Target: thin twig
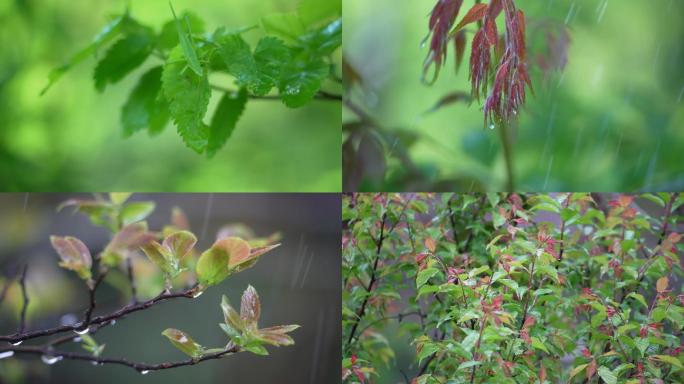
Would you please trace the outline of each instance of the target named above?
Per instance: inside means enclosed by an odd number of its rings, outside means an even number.
[[[79,331],[87,330],[90,324],[91,318],[96,305],[95,295],[97,289],[106,276],[107,272],[105,269],[98,277],[89,287],[89,306],[84,315],[84,319],[80,325]]]
[[[22,354],[45,355],[56,358],[74,360],[89,361],[97,365],[106,364],[115,364],[125,366],[134,369],[139,372],[157,371],[185,366],[194,365],[207,360],[218,359],[226,355],[235,353],[241,350],[236,346],[231,344],[221,351],[204,355],[198,358],[194,358],[173,362],[167,362],[156,364],[133,362],[123,358],[111,358],[97,357],[90,354],[56,351],[44,347],[36,346],[11,346],[0,349],[0,353],[12,351],[17,354]]]
[[[181,292],[171,293],[164,291],[157,296],[147,301],[135,304],[130,304],[118,310],[107,315],[98,316],[91,319],[89,324],[93,325],[97,325],[110,322],[124,317],[132,313],[146,309],[152,306],[167,300],[179,298],[192,298],[195,293],[195,287]],[[0,341],[7,341],[13,343],[67,332],[79,330],[82,324],[60,326],[52,328],[10,335],[0,336]]]
[[[342,96],[337,94],[330,93],[325,91],[319,91],[314,97],[315,100],[330,101],[342,101]],[[259,96],[250,94],[246,97],[253,100],[281,100],[281,97],[278,95],[267,95]],[[213,90],[229,93],[237,93],[238,91],[234,89],[230,89],[218,85],[212,84],[210,86]]]
[[[28,265],[25,265],[22,272],[19,283],[20,283],[23,299],[23,303],[20,318],[20,324],[18,333],[23,333],[25,329],[26,323],[26,315],[29,302],[29,299],[26,287],[26,278],[28,267]]]

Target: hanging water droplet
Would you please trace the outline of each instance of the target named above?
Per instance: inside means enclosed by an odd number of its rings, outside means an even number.
[[[104,364],[102,363],[97,361],[93,361],[92,360],[91,365],[95,366],[99,366]]]
[[[496,129],[495,128],[495,123],[494,125],[493,123],[489,125],[489,129],[492,130]]]
[[[52,365],[62,360],[62,357],[60,356],[43,355],[42,354],[41,359],[45,364]]]
[[[24,341],[20,340],[16,342],[10,342],[10,344],[14,346],[18,346],[22,344],[22,342]]]
[[[13,351],[8,351],[4,352],[0,352],[0,359],[3,359],[8,358],[13,356],[15,352]]]
[[[83,335],[88,333],[90,330],[89,326],[84,329],[80,330],[74,330],[75,333],[79,335]]]
[[[73,342],[81,342],[82,340],[82,338],[80,337],[75,337],[71,340],[73,340]]]
[[[112,320],[110,323],[111,326],[116,325],[116,320]]]
[[[143,370],[139,372],[143,375],[149,374],[147,373],[151,372],[148,370]]]

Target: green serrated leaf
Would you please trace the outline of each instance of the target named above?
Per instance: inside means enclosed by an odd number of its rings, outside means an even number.
[[[439,270],[435,268],[431,267],[423,270],[418,273],[416,279],[416,286],[419,288],[425,284],[428,280],[439,272]]]
[[[339,18],[317,30],[303,35],[299,39],[304,48],[311,54],[319,56],[326,56],[331,54],[339,48],[342,44],[342,19]]]
[[[218,105],[214,114],[210,127],[210,131],[207,149],[207,156],[211,157],[227,142],[235,128],[237,123],[245,108],[247,101],[247,93],[244,88],[236,93],[225,93]]]
[[[420,365],[424,359],[430,356],[440,350],[440,349],[439,345],[431,343],[425,343],[427,344],[423,344],[419,352],[417,357],[419,362]]]
[[[598,373],[601,378],[607,384],[616,384],[617,382],[617,378],[615,374],[608,368],[604,366],[602,366],[598,368]]]
[[[278,86],[280,95],[285,105],[291,108],[297,108],[306,104],[311,101],[321,88],[322,81],[327,78],[330,72],[330,68],[328,64],[320,58],[312,57],[293,60],[284,67],[281,76]]]
[[[536,349],[542,350],[543,351],[547,353],[549,353],[548,349],[546,347],[542,341],[539,338],[535,337],[531,337],[531,345]]]
[[[151,69],[142,76],[138,83],[129,96],[122,109],[121,119],[124,137],[128,137],[140,130],[148,128],[151,135],[161,132],[168,122],[169,116],[169,105],[165,98],[160,94],[162,86],[161,80],[162,72],[162,67],[158,66]]]
[[[677,368],[684,369],[684,366],[681,361],[677,358],[673,356],[667,355],[654,355],[653,358],[662,362],[664,362],[677,367]]]
[[[119,81],[145,61],[152,51],[153,46],[151,35],[144,33],[137,33],[125,37],[114,43],[95,67],[94,75],[95,87],[100,93],[106,88],[107,84],[113,84]]]
[[[181,47],[176,47],[171,52],[162,72],[162,86],[164,94],[169,102],[169,109],[180,135],[187,146],[198,153],[202,153],[206,149],[209,135],[209,127],[202,120],[207,110],[211,94],[210,86],[206,74],[199,76],[192,72],[184,71],[186,63]]]
[[[254,53],[254,60],[258,73],[257,81],[252,82],[249,86],[251,92],[259,96],[267,94],[274,86],[276,86],[281,75],[282,69],[291,59],[290,49],[285,45],[283,41],[273,37],[266,37],[261,39],[258,43]]]

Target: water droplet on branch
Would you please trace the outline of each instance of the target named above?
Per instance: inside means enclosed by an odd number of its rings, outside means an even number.
[[[89,327],[84,328],[86,329],[78,330],[74,330],[75,333],[79,335],[83,335],[89,333],[90,329]]]
[[[18,346],[22,344],[22,342],[24,341],[20,340],[16,342],[10,342],[10,344],[14,346]]]
[[[196,298],[200,296],[205,292],[201,290],[199,290],[191,295],[193,296],[191,297]]]
[[[0,359],[3,359],[8,358],[13,356],[15,352],[13,351],[7,351],[5,352],[1,352],[0,355]]]
[[[149,374],[147,373],[151,372],[148,370],[143,370],[139,372],[143,375]]]
[[[62,357],[60,356],[43,355],[42,354],[41,359],[44,363],[48,365],[52,365],[62,360]]]

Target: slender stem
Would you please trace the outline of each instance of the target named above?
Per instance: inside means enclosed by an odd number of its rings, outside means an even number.
[[[502,122],[499,126],[500,137],[503,149],[507,176],[506,185],[508,192],[514,192],[515,188],[514,173],[513,159],[511,138],[510,125],[506,122]]]
[[[98,277],[90,287],[89,285],[89,306],[84,315],[84,319],[80,326],[79,331],[86,330],[90,324],[91,318],[96,305],[95,295],[97,289],[104,279],[106,277],[107,271],[103,271]]]
[[[241,351],[237,346],[231,344],[221,351],[204,355],[198,358],[193,358],[180,361],[154,364],[143,363],[130,361],[124,358],[111,358],[97,357],[90,354],[56,351],[40,346],[10,346],[6,348],[0,348],[0,353],[12,351],[17,354],[47,355],[58,358],[73,360],[89,361],[98,365],[103,364],[113,364],[125,366],[136,370],[140,372],[147,371],[153,371],[169,369],[184,366],[194,365],[207,360],[218,359],[229,354],[232,354]]]
[[[22,272],[19,283],[20,283],[23,299],[23,303],[20,318],[20,324],[18,333],[23,333],[25,329],[26,323],[26,315],[29,302],[29,299],[26,286],[26,278],[28,267],[28,265],[25,265]]]
[[[152,306],[167,300],[178,298],[192,298],[195,291],[194,287],[184,291],[176,293],[168,293],[165,291],[153,298],[144,302],[134,304],[130,304],[118,310],[107,315],[98,316],[91,319],[89,324],[97,325],[110,322],[126,316],[132,313],[146,309]],[[67,332],[79,330],[82,324],[75,324],[77,325],[60,326],[52,328],[28,332],[21,332],[11,335],[0,336],[0,341],[7,341],[13,343]]]
[[[342,101],[342,96],[337,94],[330,93],[325,91],[319,91],[313,98],[317,100],[328,101]],[[259,96],[250,94],[246,97],[253,100],[281,100],[281,97],[277,95],[269,95]],[[237,90],[226,88],[215,84],[211,84],[210,87],[215,90],[223,92],[232,93],[238,92]]]

